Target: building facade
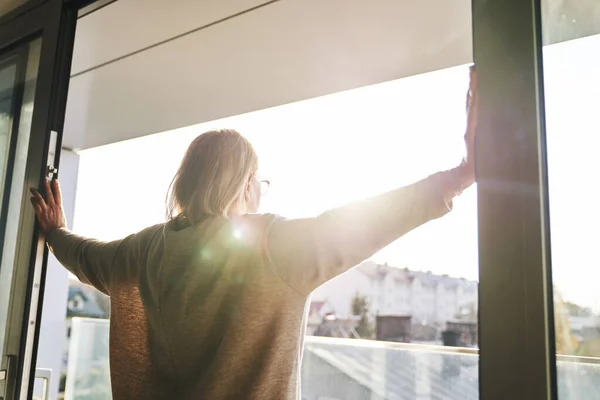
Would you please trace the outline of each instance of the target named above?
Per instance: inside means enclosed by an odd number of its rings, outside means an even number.
[[[369,313],[372,320],[378,315],[392,315],[411,316],[413,324],[433,326],[444,329],[446,323],[470,312],[477,307],[477,283],[463,279],[402,268],[393,267],[386,264],[377,264],[371,261],[367,261],[324,284],[313,292],[312,302],[327,302],[340,318],[350,317],[352,299],[357,295],[366,297],[369,308]]]

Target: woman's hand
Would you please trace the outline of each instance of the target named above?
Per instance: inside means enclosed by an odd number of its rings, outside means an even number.
[[[45,189],[46,199],[41,195],[39,191],[33,188],[29,188],[32,195],[31,199],[30,199],[35,210],[40,229],[45,236],[49,235],[52,231],[66,227],[66,221],[63,210],[62,203],[62,196],[59,182],[55,179],[51,183],[47,180],[45,180]]]
[[[467,102],[466,106],[467,110],[467,127],[465,135],[466,151],[467,154],[459,168],[460,174],[460,183],[461,189],[465,189],[472,185],[475,181],[475,139],[477,130],[478,114],[478,97],[477,76],[473,65],[470,68],[470,82],[469,89],[467,93]]]

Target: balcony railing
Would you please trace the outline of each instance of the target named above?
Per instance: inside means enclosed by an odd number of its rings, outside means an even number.
[[[478,350],[458,348],[363,340],[315,337],[309,336],[306,341],[302,369],[302,399],[310,400],[323,399],[356,400],[438,400],[478,400]],[[108,358],[109,326],[108,320],[73,318],[69,353],[65,399],[90,400],[110,398],[110,382]],[[586,398],[600,398],[600,359],[584,357],[558,356],[557,372],[560,400],[572,400]]]

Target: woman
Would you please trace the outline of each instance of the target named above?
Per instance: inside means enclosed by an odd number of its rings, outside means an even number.
[[[319,217],[290,220],[274,215],[256,214],[260,201],[260,182],[256,175],[258,159],[250,143],[235,131],[213,131],[198,136],[191,144],[171,185],[168,222],[151,227],[121,240],[105,243],[71,234],[66,228],[58,181],[46,182],[46,200],[34,189],[32,200],[41,230],[57,259],[81,280],[111,296],[110,354],[112,387],[114,399],[295,399],[299,398],[299,374],[306,319],[305,309],[311,292],[320,285],[358,264],[409,231],[448,212],[453,198],[474,182],[474,140],[477,115],[477,90],[475,73],[472,69],[468,100],[467,157],[457,168],[435,174],[409,186],[326,212]]]

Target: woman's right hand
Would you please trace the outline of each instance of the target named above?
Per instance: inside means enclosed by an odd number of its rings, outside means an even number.
[[[29,188],[32,195],[31,199],[30,199],[35,210],[40,229],[45,236],[49,235],[52,231],[66,227],[66,221],[63,210],[62,203],[62,196],[58,180],[54,179],[51,184],[48,180],[45,180],[45,188],[46,200],[36,188]]]

